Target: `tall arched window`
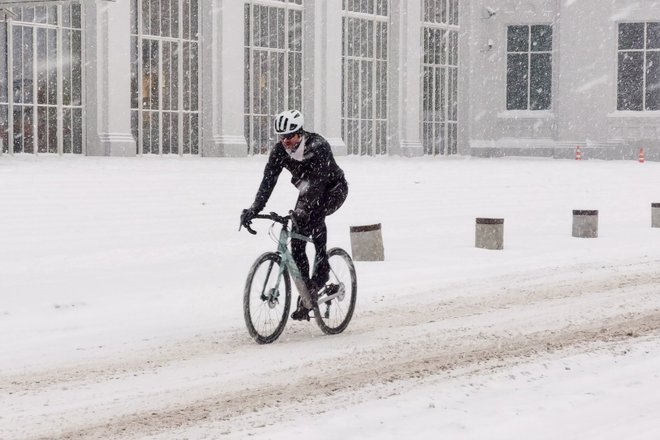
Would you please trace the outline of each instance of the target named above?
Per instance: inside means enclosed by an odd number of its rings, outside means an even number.
[[[425,154],[436,155],[457,154],[458,109],[458,0],[424,0],[422,14],[423,27],[422,31],[423,59],[422,112],[422,140]]]
[[[342,32],[343,40],[342,65],[343,75],[342,100],[342,137],[346,143],[349,154],[373,155],[386,153],[387,139],[388,35],[388,19],[389,13],[388,0],[344,0]]]
[[[303,13],[302,0],[248,1],[245,6],[244,40],[245,50],[245,75],[244,126],[245,135],[248,145],[249,154],[266,154],[275,141],[272,129],[272,120],[276,114],[287,109],[302,109],[302,76],[303,60],[302,39]]]
[[[3,153],[73,153],[80,154],[84,152],[83,128],[82,20],[81,3],[75,0],[47,6],[11,7],[0,20],[0,137]]]
[[[137,154],[199,154],[199,115],[199,9],[198,0],[131,0],[131,118],[132,132],[137,142]]]

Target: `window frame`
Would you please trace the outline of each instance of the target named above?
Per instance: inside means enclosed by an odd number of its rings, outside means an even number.
[[[290,102],[294,101],[292,105],[300,104],[298,110],[303,110],[305,96],[304,89],[305,53],[304,40],[305,6],[302,0],[247,0],[242,3],[244,8],[249,7],[249,29],[246,29],[245,15],[242,29],[243,37],[243,49],[245,54],[243,111],[244,125],[244,135],[247,142],[247,155],[268,154],[276,140],[272,127],[273,119],[276,114],[287,109],[271,107],[270,95],[267,104],[267,114],[255,112],[255,98],[253,81],[255,73],[255,52],[264,52],[269,56],[274,53],[282,54],[284,59],[283,63],[287,70],[283,72],[284,94],[282,105],[291,106]],[[259,37],[255,35],[255,10],[256,6],[260,7],[282,9],[284,13],[283,48],[255,45],[255,39]],[[300,54],[300,73],[299,97],[294,97],[294,92],[289,85],[289,77],[294,70],[290,66],[290,53]],[[300,12],[300,51],[291,50],[290,27],[290,11]],[[267,126],[268,140],[264,145],[259,144],[262,140],[255,136],[257,123],[256,118],[267,118]],[[268,76],[268,82],[272,81],[272,77]]]
[[[392,31],[391,27],[392,7],[390,0],[374,1],[373,12],[360,12],[352,10],[346,5],[342,4],[341,16],[342,20],[342,68],[341,130],[343,139],[347,146],[348,155],[373,156],[384,155],[388,154],[387,138],[390,126],[388,119],[389,111],[389,72],[391,60],[391,39]],[[363,107],[361,102],[358,98],[357,107],[357,117],[349,116],[349,106],[350,102],[345,98],[352,94],[347,79],[349,70],[348,63],[349,59],[355,62],[371,62],[371,67],[369,99],[371,104],[370,117],[362,118]],[[360,54],[348,54],[349,39],[345,38],[346,28],[350,19],[364,20],[368,23],[373,23],[373,56],[365,57]],[[384,63],[384,68],[387,86],[384,91],[384,96],[380,96],[377,91],[378,85],[377,77],[378,73],[378,63]],[[385,27],[386,39],[384,54],[385,58],[378,58],[378,30],[379,24]],[[369,145],[363,145],[362,127],[364,122],[371,125],[371,140]],[[377,145],[378,137],[378,129],[385,137],[384,145]],[[357,134],[353,133],[349,126],[350,122],[358,124]],[[351,130],[351,137],[357,139],[357,145],[349,142],[349,130]],[[360,94],[362,88],[362,82],[358,81],[357,88]],[[377,114],[379,109],[385,113],[384,119]],[[383,124],[384,128],[379,129],[377,124]],[[361,66],[358,70],[360,77],[362,74]],[[382,101],[380,104],[377,98]]]
[[[145,8],[150,8],[149,0],[129,0],[130,22],[131,53],[128,54],[130,62],[134,63],[133,50],[135,50],[135,59],[138,71],[134,73],[131,65],[131,86],[130,95],[131,130],[136,142],[136,152],[139,156],[146,155],[159,155],[198,156],[202,154],[202,74],[203,62],[201,14],[202,9],[201,0],[197,0],[197,36],[193,37],[189,31],[186,36],[184,0],[177,0],[177,36],[172,35],[172,20],[167,22],[170,32],[166,36],[161,30],[157,34],[144,28],[145,22],[143,15]],[[144,92],[144,60],[143,55],[145,42],[157,45],[157,109],[145,105],[145,98],[154,99]],[[173,109],[171,104],[172,94],[167,109],[164,105],[163,87],[160,80],[164,78],[165,48],[168,43],[172,51],[176,45],[178,53],[176,70],[177,74],[177,108]],[[149,151],[145,151],[144,139],[145,135],[144,122],[145,111],[151,116],[157,115],[158,151],[154,151],[152,138]],[[172,152],[175,147],[171,142],[174,125],[169,125],[170,143],[166,152],[163,148],[164,116],[172,117],[175,113],[177,117],[176,125],[176,152]],[[183,72],[186,62],[192,70],[193,44],[196,48],[197,68],[196,83],[196,109],[192,105],[194,97],[192,75],[187,80]],[[137,113],[137,135],[133,127],[133,113]],[[188,144],[186,147],[185,126],[188,120]],[[135,73],[137,81],[137,90],[134,90],[132,82]],[[197,118],[196,134],[193,130],[193,117]],[[159,27],[163,26],[165,20],[158,21]],[[149,25],[153,23],[154,17],[149,17]],[[133,100],[137,100],[137,107],[133,106]],[[159,2],[159,12],[162,13],[162,6]],[[193,145],[193,135],[198,143]],[[192,4],[188,1],[188,7],[192,9]],[[187,102],[186,91],[190,96]],[[149,129],[153,134],[153,125]],[[170,2],[170,18],[172,10]],[[187,53],[189,59],[184,59]]]
[[[7,144],[3,144],[0,153],[15,154],[65,154],[86,155],[86,87],[85,12],[84,2],[79,0],[70,0],[47,5],[26,5],[8,6],[9,13],[5,15],[4,25],[6,49],[7,85],[6,102],[1,103],[7,107]],[[14,98],[14,87],[9,85],[14,83],[13,75],[14,61],[14,47],[13,34],[16,27],[24,29],[30,28],[32,37],[31,58],[33,78],[32,83],[32,99],[30,103],[17,102]],[[54,84],[54,102],[50,102],[51,98],[47,90],[44,102],[40,102],[38,91],[39,76],[38,67],[38,46],[40,33],[45,33],[46,41],[45,53],[50,54],[52,48],[55,52],[55,77],[50,79],[47,72],[44,79],[48,91]],[[16,106],[31,109],[32,151],[25,151],[25,145],[17,152],[14,147],[14,111]],[[74,64],[69,63],[68,78],[65,74],[63,61],[64,41],[64,32],[69,34],[69,54],[72,54],[74,41],[71,37],[75,31],[79,34],[78,39],[80,54],[79,77],[78,90],[74,89]],[[40,152],[39,134],[41,130],[39,113],[43,110],[46,114],[46,142]],[[64,13],[70,14],[74,5],[77,5],[79,15],[75,24],[70,15],[66,21]],[[69,121],[68,146],[65,145],[65,125],[64,116],[68,113]],[[79,113],[80,133],[74,133],[74,112]],[[65,103],[64,88],[67,77],[69,87],[68,103]],[[45,17],[43,22],[37,19],[38,9],[42,9]],[[53,149],[50,139],[54,127],[56,141]],[[29,19],[24,19],[25,8],[31,10],[32,14]],[[79,146],[74,146],[74,137],[79,134]],[[56,121],[55,125],[48,123],[54,115]],[[56,12],[55,19],[50,15],[53,7]],[[50,30],[54,32],[55,40],[50,39]],[[79,102],[74,102],[74,92],[78,95]],[[55,48],[49,47],[53,40]]]
[[[422,4],[420,37],[421,55],[420,90],[420,137],[425,155],[449,155],[458,153],[458,128],[459,124],[458,105],[460,98],[459,82],[460,44],[460,24],[458,20],[460,6],[459,2],[450,0],[440,0],[444,5],[445,21],[429,21],[425,19],[433,9],[434,4],[438,4],[438,0],[428,1],[424,0]],[[439,93],[442,98],[442,106],[441,111],[443,116],[442,120],[436,120],[437,113],[433,109],[431,118],[425,118],[425,89],[426,81],[425,74],[427,69],[433,69],[433,78],[438,70],[442,70],[444,74],[444,80],[441,85],[442,89]],[[443,37],[445,50],[444,63],[426,62],[426,43],[425,36],[428,31],[444,31]],[[442,147],[438,149],[435,142],[430,146],[425,135],[425,125],[430,127],[432,131],[436,130],[438,125],[442,126],[444,130],[442,137]],[[450,39],[453,32],[456,37],[456,44],[455,63],[450,63],[453,56],[450,52],[451,48]],[[456,77],[453,83],[453,90],[450,86],[452,71],[456,71]],[[451,105],[455,105],[455,118],[450,119]],[[432,90],[431,100],[434,107],[436,92]],[[452,104],[452,97],[455,97],[456,102]],[[438,139],[431,135],[428,139]],[[451,129],[453,136],[449,135]],[[451,6],[455,4],[455,9]]]
[[[652,49],[647,48],[648,41],[647,37],[648,33],[648,25],[652,23],[660,25],[660,20],[632,20],[617,21],[615,28],[615,46],[614,55],[615,59],[614,66],[614,75],[615,79],[613,89],[613,106],[614,110],[613,114],[657,117],[660,113],[660,107],[656,110],[648,110],[646,105],[647,83],[647,57],[649,52],[655,52],[660,54],[660,47]],[[622,52],[640,52],[643,54],[642,67],[643,83],[642,81],[642,106],[641,110],[629,109],[619,109],[619,57]],[[619,39],[620,27],[623,24],[644,24],[644,32],[643,41],[644,47],[641,49],[620,49]]]
[[[529,117],[547,117],[552,115],[554,111],[554,91],[556,90],[555,77],[556,62],[555,61],[555,34],[556,28],[555,23],[545,21],[543,22],[507,23],[504,27],[504,35],[503,39],[505,47],[505,55],[503,59],[504,83],[503,112],[499,115],[512,115],[517,114]],[[525,109],[508,109],[509,99],[508,90],[509,86],[508,79],[508,63],[510,54],[527,54],[527,70],[528,74],[527,83],[527,96]],[[536,109],[531,109],[531,86],[532,82],[531,69],[531,64],[532,54],[550,54],[550,94],[549,99],[550,103],[548,108]],[[518,26],[526,26],[528,29],[528,50],[524,52],[510,52],[508,47],[509,39],[509,28]],[[551,42],[552,46],[550,50],[536,51],[531,50],[532,26],[546,26],[550,27],[552,33]]]

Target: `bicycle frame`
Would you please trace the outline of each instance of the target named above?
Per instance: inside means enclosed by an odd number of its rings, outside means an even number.
[[[254,218],[268,219],[273,221],[282,225],[278,240],[277,252],[280,256],[281,262],[277,276],[276,285],[279,286],[285,270],[289,272],[303,301],[303,305],[309,309],[313,308],[314,302],[300,272],[299,268],[296,263],[289,248],[288,244],[291,239],[297,239],[312,243],[314,241],[309,237],[296,233],[289,229],[289,222],[292,221],[290,217],[282,217],[272,212],[270,215],[258,215]],[[339,291],[330,295],[324,296],[319,292],[317,303],[328,302],[338,297],[343,297],[344,293],[344,287],[342,286]],[[253,234],[257,234],[247,224],[246,229]],[[266,277],[268,280],[272,268],[270,268]]]
[[[288,222],[283,224],[279,235],[277,251],[281,258],[281,263],[277,277],[277,285],[280,285],[284,270],[288,270],[297,288],[305,306],[310,309],[312,308],[312,299],[298,267],[289,249],[288,245],[289,239],[299,239],[312,243],[312,239],[306,236],[288,230]]]

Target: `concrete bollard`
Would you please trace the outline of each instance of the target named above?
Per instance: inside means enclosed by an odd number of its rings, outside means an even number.
[[[572,236],[580,238],[598,238],[598,210],[573,210],[573,215]]]
[[[652,203],[652,227],[655,228],[660,228],[660,203]]]
[[[503,228],[504,218],[476,218],[475,239],[475,247],[494,250],[503,250]]]
[[[354,226],[350,227],[351,250],[353,260],[358,261],[384,261],[384,250],[381,227],[381,223],[372,225]]]

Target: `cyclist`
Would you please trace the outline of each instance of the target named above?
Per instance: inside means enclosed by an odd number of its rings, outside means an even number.
[[[293,213],[293,232],[312,238],[316,253],[313,279],[309,275],[309,263],[305,250],[307,241],[292,238],[291,246],[292,254],[313,300],[329,278],[329,267],[326,247],[327,239],[327,231],[325,217],[335,212],[344,202],[348,193],[348,185],[343,172],[336,162],[328,142],[319,134],[308,132],[303,129],[304,117],[299,110],[288,110],[276,115],[274,122],[274,131],[279,136],[279,140],[271,151],[254,202],[249,209],[243,209],[240,220],[243,226],[249,226],[252,220],[265,206],[275,186],[281,172],[285,167],[292,175],[291,183],[300,191]],[[299,296],[297,308],[290,317],[295,320],[309,320],[310,304],[305,305]]]

